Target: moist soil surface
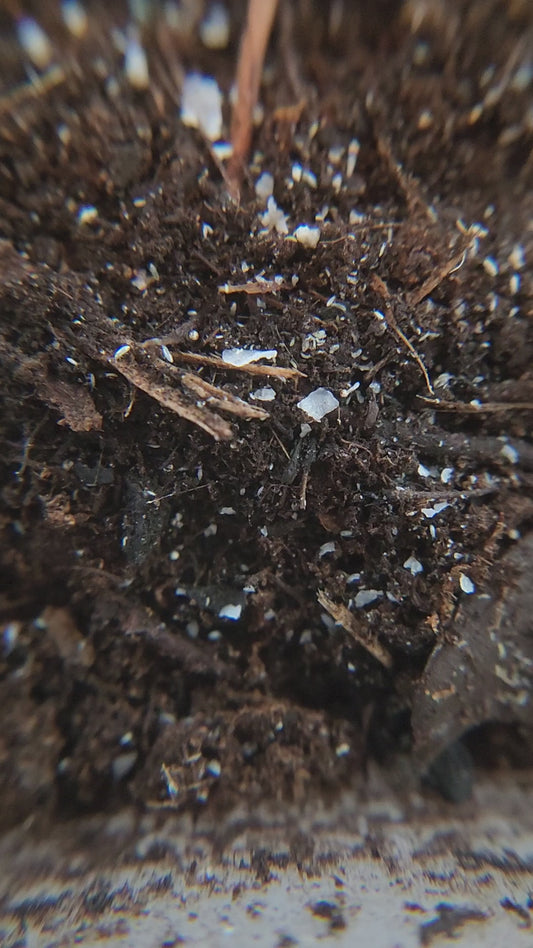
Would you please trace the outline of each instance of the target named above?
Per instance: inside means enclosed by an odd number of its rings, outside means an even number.
[[[1,550],[0,749],[0,818],[4,828],[32,814],[45,821],[126,804],[220,813],[237,804],[328,799],[363,780],[369,759],[417,781],[436,756],[431,782],[453,799],[468,792],[470,765],[519,767],[531,762],[531,622],[519,570],[531,573],[531,544],[520,546],[533,520],[532,374],[532,20],[527,1],[302,3],[281,5],[266,61],[259,119],[238,202],[229,197],[222,151],[180,118],[181,88],[191,70],[215,77],[224,96],[222,136],[229,136],[229,99],[246,5],[229,4],[230,39],[222,51],[205,47],[204,4],[154,5],[136,27],[125,4],[86,3],[87,24],[70,33],[57,3],[23,5],[45,29],[51,45],[37,64],[22,48],[13,17],[0,11],[1,78],[0,167]],[[496,608],[514,587],[523,590],[513,620],[516,665],[504,667],[509,648],[485,651],[481,634],[493,627],[474,602]],[[446,691],[467,642],[477,684],[447,718]],[[150,84],[128,77],[123,57],[134,28],[147,54]],[[317,389],[327,389],[339,404],[317,422],[298,403]],[[276,350],[276,354],[236,369],[221,358],[230,349]],[[321,229],[316,248],[291,237],[301,223]],[[441,709],[436,719],[419,708],[428,690]],[[272,176],[274,203],[265,211],[269,188],[255,187],[264,171]],[[445,768],[463,775],[466,788],[451,787]]]

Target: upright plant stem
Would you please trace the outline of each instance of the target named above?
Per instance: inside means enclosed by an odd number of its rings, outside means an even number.
[[[249,0],[246,24],[242,38],[237,68],[237,94],[232,116],[231,133],[231,140],[233,151],[227,174],[228,184],[234,197],[238,197],[243,168],[249,152],[252,137],[253,119],[253,111],[257,102],[263,65],[267,46],[279,0]]]

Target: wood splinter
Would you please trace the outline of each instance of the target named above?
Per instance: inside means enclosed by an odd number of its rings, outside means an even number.
[[[374,638],[369,636],[367,631],[348,608],[341,604],[335,604],[323,591],[319,591],[317,598],[320,605],[327,611],[329,615],[351,635],[354,640],[387,669],[392,669],[393,660],[389,651]]]

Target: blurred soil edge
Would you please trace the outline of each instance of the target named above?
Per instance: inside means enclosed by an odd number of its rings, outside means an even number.
[[[231,93],[245,0],[228,0],[221,26],[207,1],[0,4],[0,399],[0,945],[9,948],[71,944],[309,944],[326,936],[391,948],[454,943],[519,946],[531,939],[533,920],[533,448],[530,435],[533,410],[533,7],[525,0],[284,0],[267,51],[250,157],[236,202],[230,199],[223,152],[211,139],[229,134]],[[187,75],[210,76],[186,116],[180,110]],[[237,365],[251,349],[259,361]]]
[[[371,944],[377,948],[405,948],[452,943],[463,946],[525,946],[531,944],[533,865],[533,818],[530,807],[533,773],[478,780],[471,802],[457,806],[424,799],[418,794],[393,795],[372,768],[364,795],[355,800],[352,794],[332,809],[287,812],[258,811],[254,817],[236,812],[221,825],[203,817],[195,824],[185,817],[124,811],[111,818],[94,817],[61,827],[31,843],[20,829],[6,835],[0,845],[0,936],[3,948],[73,944],[117,946],[196,945],[280,946],[321,944],[331,935],[336,945]]]

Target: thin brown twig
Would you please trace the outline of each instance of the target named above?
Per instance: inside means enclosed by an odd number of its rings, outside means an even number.
[[[480,404],[448,401],[443,401],[433,398],[428,398],[424,396],[418,395],[419,398],[438,411],[442,411],[469,414],[496,413],[508,411],[533,411],[533,402],[488,402]]]
[[[407,348],[410,353],[421,369],[429,394],[434,397],[434,390],[427,370],[420,356],[410,341],[398,325],[394,315],[389,307],[386,319],[387,323],[400,340]]]
[[[392,295],[386,283],[375,272],[371,278],[371,283],[372,289],[379,294],[385,303],[385,309],[386,315],[381,314],[385,321],[387,326],[393,331],[410,353],[419,366],[425,379],[426,385],[431,396],[434,397],[435,394],[426,368],[421,357],[405,334],[398,325],[392,306],[391,299]]]
[[[407,298],[410,305],[417,305],[437,287],[450,275],[461,268],[467,257],[467,248],[464,248],[430,277],[417,289],[408,294]]]
[[[319,604],[328,612],[331,617],[349,633],[355,641],[386,668],[391,669],[393,662],[392,656],[385,647],[381,645],[377,639],[370,637],[360,621],[351,613],[347,607],[341,604],[335,604],[323,591],[319,591],[317,596]]]
[[[285,447],[283,443],[277,434],[275,430],[272,430],[272,433],[275,439],[278,443],[282,451],[288,460],[290,461],[290,455]]]
[[[244,372],[250,375],[271,376],[286,379],[305,377],[305,374],[296,369],[287,368],[275,366],[255,364],[255,363],[239,366],[224,362],[221,358],[197,353],[180,351],[174,353],[176,359],[189,364],[209,366],[219,370],[236,371]]]

